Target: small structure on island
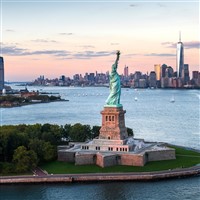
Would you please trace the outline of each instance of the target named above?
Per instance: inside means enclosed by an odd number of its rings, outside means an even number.
[[[121,88],[120,77],[117,71],[118,63],[120,55],[120,51],[117,51],[117,57],[114,64],[113,63],[110,78],[110,93],[106,101],[103,111],[101,111],[102,119],[102,125],[100,131],[99,137],[88,142],[82,143],[77,143],[68,147],[58,147],[58,160],[61,161],[73,162],[77,165],[95,164],[102,167],[117,165],[144,166],[147,162],[151,161],[164,160],[175,159],[175,149],[167,147],[164,143],[150,142],[145,142],[144,139],[135,139],[133,136],[129,137],[127,131],[125,124],[125,115],[126,111],[123,108],[122,104],[120,104]]]

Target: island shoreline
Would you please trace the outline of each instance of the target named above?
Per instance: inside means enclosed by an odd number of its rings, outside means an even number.
[[[57,175],[50,174],[43,176],[9,176],[1,176],[0,179],[0,184],[19,184],[28,183],[32,184],[37,183],[75,183],[80,182],[84,183],[89,182],[99,182],[112,181],[110,182],[119,181],[155,181],[168,179],[183,178],[188,177],[199,176],[200,174],[200,166],[194,166],[194,167],[178,169],[166,170],[162,171],[146,172],[141,172],[111,173],[97,173],[75,174],[55,174]]]

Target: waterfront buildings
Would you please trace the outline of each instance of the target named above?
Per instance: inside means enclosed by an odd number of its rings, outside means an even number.
[[[135,73],[129,73],[129,68],[125,65],[124,69],[123,74],[120,75],[122,87],[143,88],[149,88],[147,87],[154,88],[200,88],[200,76],[198,71],[193,73],[192,80],[190,77],[189,64],[184,64],[184,46],[181,40],[181,33],[179,36],[179,41],[177,44],[177,52],[176,63],[177,71],[174,71],[173,67],[166,64],[154,64],[154,71],[151,71],[150,74],[143,74],[139,71],[135,71]],[[41,76],[32,83],[32,85],[39,85],[62,86],[109,86],[109,72],[103,73],[90,73],[86,72],[85,75],[75,74],[72,79],[63,75],[59,79],[57,78],[52,80],[44,79],[44,76]]]
[[[154,67],[155,71],[152,71],[148,74],[144,74],[138,70],[134,73],[130,73],[127,77],[122,74],[120,75],[121,79],[121,83],[122,87],[143,88],[148,88],[146,87],[155,88],[200,88],[200,71],[193,71],[190,79],[189,65],[184,63],[184,72],[182,76],[177,78],[177,74],[171,66],[156,64]],[[73,78],[67,77],[63,75],[58,78],[52,79],[44,78],[42,75],[29,85],[34,85],[57,86],[109,86],[109,72],[103,73],[95,73],[87,73],[83,76],[79,74],[74,74]]]
[[[4,62],[3,57],[0,57],[0,90],[1,92],[4,88]]]

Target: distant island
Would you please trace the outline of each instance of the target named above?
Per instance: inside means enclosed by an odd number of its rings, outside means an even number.
[[[13,94],[9,94],[0,96],[0,107],[6,108],[22,106],[33,104],[43,103],[47,103],[61,101],[68,101],[70,100],[61,99],[61,97],[59,96],[50,95],[49,97],[48,93],[42,94],[37,91],[35,92],[36,91],[29,92],[26,88],[25,90],[21,90],[19,93]]]

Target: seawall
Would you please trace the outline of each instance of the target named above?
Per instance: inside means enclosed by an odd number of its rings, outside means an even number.
[[[83,182],[87,182],[108,181],[148,181],[164,179],[175,178],[194,176],[200,175],[200,166],[194,166],[196,167],[182,169],[170,170],[165,171],[149,172],[140,172],[142,173],[137,172],[131,173],[105,173],[73,174],[62,174],[56,175],[36,176],[1,176],[0,179],[0,184],[26,183],[64,183]]]

